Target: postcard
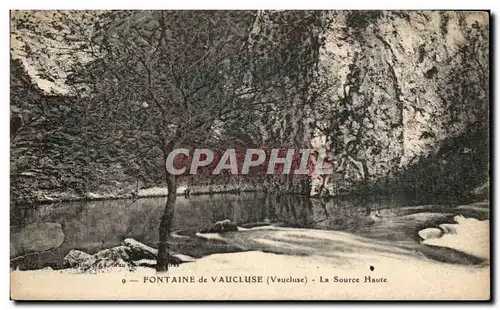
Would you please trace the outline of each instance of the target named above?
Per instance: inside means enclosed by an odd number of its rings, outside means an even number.
[[[11,10],[10,17],[10,290],[12,300],[330,300],[490,300],[490,15],[488,11],[230,10]]]

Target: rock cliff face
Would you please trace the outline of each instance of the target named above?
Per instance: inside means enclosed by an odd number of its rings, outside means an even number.
[[[430,161],[439,166],[446,166],[451,157],[462,166],[447,168],[460,171],[451,178],[444,178],[443,182],[468,182],[467,170],[473,165],[476,174],[469,186],[474,186],[480,178],[487,179],[487,133],[488,111],[488,82],[489,16],[483,12],[356,12],[339,11],[335,12],[315,12],[315,16],[321,16],[322,22],[309,29],[310,36],[316,36],[319,43],[314,73],[317,78],[307,90],[318,98],[314,105],[304,104],[310,109],[297,107],[291,118],[287,115],[278,114],[279,124],[285,122],[290,125],[282,138],[287,141],[302,141],[295,144],[308,144],[317,149],[324,149],[332,155],[335,175],[326,177],[313,177],[311,195],[333,195],[370,186],[391,187],[386,180],[426,183],[426,175],[407,177],[407,172],[420,164],[432,170]],[[452,151],[435,156],[445,146],[443,141],[463,136],[462,141],[453,143]],[[310,51],[313,42],[305,40],[301,49],[305,52]],[[478,132],[477,140],[471,137]],[[395,188],[407,186],[394,184]]]
[[[338,115],[331,123],[332,135],[327,137],[325,146],[339,157],[338,171],[348,185],[353,182],[367,182],[394,176],[429,155],[440,150],[442,140],[460,135],[471,128],[488,121],[488,17],[486,13],[455,12],[439,12],[377,13],[351,12],[331,14],[335,27],[326,33],[327,42],[319,61],[325,68],[325,77],[336,81],[336,87],[332,88],[330,111]],[[342,188],[342,182],[328,182],[332,192]],[[465,171],[469,167],[454,167]]]

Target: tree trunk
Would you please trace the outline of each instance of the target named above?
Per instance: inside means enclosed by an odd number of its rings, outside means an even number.
[[[160,272],[163,271],[168,271],[169,257],[169,252],[168,241],[172,224],[176,200],[176,181],[175,176],[167,174],[167,184],[168,192],[166,204],[161,220],[159,230],[159,240],[156,270]]]

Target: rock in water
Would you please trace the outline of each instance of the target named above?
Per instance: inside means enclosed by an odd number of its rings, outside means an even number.
[[[238,230],[237,225],[228,219],[220,221],[219,221],[210,226],[211,227],[205,228],[200,230],[200,233],[221,233],[231,231],[236,231]]]
[[[140,259],[142,260],[134,261],[134,263],[137,267],[138,266],[142,267],[155,268],[157,263],[158,262],[154,259]]]
[[[89,267],[95,263],[96,259],[95,257],[85,252],[78,250],[71,250],[63,259],[64,263],[70,267],[73,268]]]
[[[442,237],[422,241],[422,243],[429,245],[450,248],[476,257],[477,258],[485,260],[489,259],[490,251],[489,232],[490,234],[489,220],[480,221],[474,218],[466,218],[463,216],[459,215],[454,217],[454,219],[457,224],[441,224],[440,227],[444,233]],[[469,263],[473,263],[472,259]]]
[[[47,222],[45,223],[36,223],[27,225],[23,227],[15,227],[11,228],[10,251],[10,257],[16,257],[27,253],[45,251],[50,249],[59,247],[63,243],[65,236],[62,230],[61,224]]]
[[[130,249],[130,251],[129,255],[131,260],[150,259],[156,259],[157,253],[158,253],[157,249],[155,249],[144,244],[132,238],[128,238],[124,240],[124,245]]]
[[[97,270],[115,267],[129,267],[129,264],[124,261],[121,259],[116,259],[101,258],[103,259],[98,259],[91,265],[89,269],[93,269]]]
[[[69,267],[81,270],[87,272],[93,272],[104,271],[109,268],[120,267],[130,268],[136,266],[155,268],[157,263],[156,259],[157,254],[157,250],[131,238],[124,239],[124,245],[102,250],[93,255],[87,253],[79,250],[71,250],[64,258],[64,264]],[[169,254],[169,264],[176,265],[187,262],[193,262],[195,259],[189,256],[181,254]]]
[[[178,265],[183,263],[183,261],[179,258],[175,256],[172,256],[170,253],[169,255],[169,264],[171,264]]]
[[[98,259],[102,259],[106,258],[107,259],[116,260],[120,259],[124,261],[130,261],[130,256],[131,250],[129,247],[125,246],[118,246],[109,249],[105,249],[95,254],[94,253],[94,257]]]
[[[171,258],[172,257],[179,259],[181,263],[190,262],[194,262],[195,260],[196,259],[192,257],[187,255],[181,254],[171,254]]]
[[[446,234],[456,234],[457,232],[458,225],[456,224],[452,224],[444,223],[438,226],[443,230],[443,232]]]
[[[179,265],[183,263],[196,261],[195,260],[195,259],[189,256],[181,254],[169,254],[169,264],[175,265]],[[153,268],[156,268],[157,260],[155,259],[142,259],[132,262],[137,266]]]
[[[418,233],[420,237],[424,240],[439,238],[444,234],[442,230],[438,228],[425,228],[427,229],[420,230]]]

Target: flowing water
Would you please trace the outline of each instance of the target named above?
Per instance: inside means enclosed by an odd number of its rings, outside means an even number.
[[[360,253],[366,250],[375,251],[380,255],[410,256],[456,264],[483,264],[485,260],[465,251],[459,251],[445,247],[422,244],[418,232],[423,229],[454,222],[454,216],[461,215],[483,221],[489,219],[489,204],[461,205],[440,205],[408,206],[412,203],[399,198],[369,199],[365,197],[348,197],[329,199],[321,199],[287,195],[274,195],[258,193],[243,193],[183,197],[178,197],[172,230],[171,247],[172,251],[200,258],[210,254],[256,250],[281,254],[298,255],[311,255],[328,251],[332,259],[346,253]],[[72,249],[78,249],[92,254],[100,250],[118,245],[126,238],[134,238],[155,248],[158,241],[158,229],[166,198],[144,198],[136,201],[128,200],[111,200],[83,202],[69,202],[38,206],[12,206],[10,214],[11,228],[11,267],[23,269],[39,269],[49,266],[55,268],[61,267],[62,258]],[[238,224],[240,231],[220,234],[196,234],[201,229],[223,219],[230,219]],[[487,241],[488,235],[480,235]]]

